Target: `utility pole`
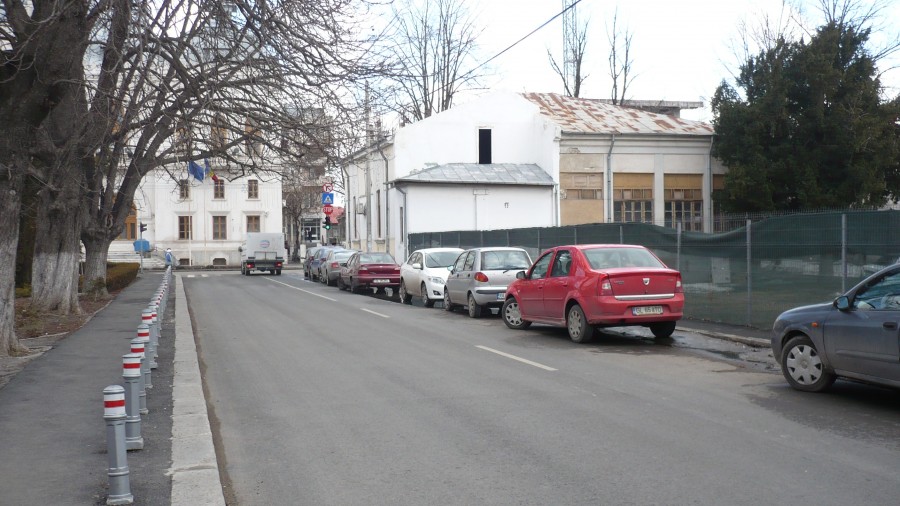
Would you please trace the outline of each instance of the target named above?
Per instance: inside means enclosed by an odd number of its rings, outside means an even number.
[[[372,222],[371,218],[372,210],[371,202],[370,157],[371,138],[370,117],[370,104],[368,83],[366,83],[365,92],[365,126],[366,132],[365,159],[365,168],[366,202],[365,206],[366,212],[366,231],[367,251],[373,251],[372,238]]]

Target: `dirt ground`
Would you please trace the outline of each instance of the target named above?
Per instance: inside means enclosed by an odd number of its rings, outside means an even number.
[[[0,389],[6,384],[30,362],[52,348],[55,344],[80,328],[98,312],[109,304],[118,292],[110,294],[109,298],[101,300],[95,300],[91,297],[81,297],[80,302],[82,313],[63,316],[50,313],[39,313],[29,310],[30,298],[17,298],[15,304],[16,308],[15,325],[20,344],[29,349],[29,353],[25,355],[16,357],[0,357]]]

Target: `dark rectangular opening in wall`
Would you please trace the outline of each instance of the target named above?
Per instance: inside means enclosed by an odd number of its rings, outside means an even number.
[[[491,143],[491,129],[479,129],[479,147],[478,164],[492,164]]]

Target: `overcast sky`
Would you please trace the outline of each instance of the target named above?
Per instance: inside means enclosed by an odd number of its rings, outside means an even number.
[[[633,34],[632,51],[635,76],[627,98],[646,100],[701,101],[707,106],[702,110],[683,112],[683,118],[710,121],[709,99],[722,79],[729,77],[729,70],[737,69],[737,61],[732,48],[738,37],[738,26],[743,19],[755,24],[765,14],[778,17],[782,11],[782,0],[631,0],[615,2],[607,0],[582,0],[576,7],[580,18],[590,18],[587,55],[587,79],[583,85],[581,97],[610,98],[610,82],[607,65],[608,46],[606,26],[617,6],[620,26],[627,26]],[[548,64],[547,49],[553,50],[556,56],[562,53],[562,21],[560,17],[489,64],[494,75],[485,83],[493,90],[548,92],[563,93],[561,81]],[[479,39],[483,60],[492,57],[560,12],[563,7],[563,0],[469,0],[469,7],[485,30]],[[894,20],[894,30],[900,29],[900,1],[892,0],[886,20]],[[891,85],[892,95],[900,94],[900,69],[887,73],[886,84]],[[815,16],[817,0],[806,0],[809,17]],[[893,65],[900,65],[900,55],[895,55]]]

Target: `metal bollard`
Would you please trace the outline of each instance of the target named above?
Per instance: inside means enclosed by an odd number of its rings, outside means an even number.
[[[138,326],[137,333],[137,338],[142,340],[144,347],[144,359],[142,362],[142,370],[145,382],[145,389],[149,390],[153,388],[149,358],[150,331],[149,327],[146,323],[142,323]]]
[[[154,296],[153,301],[158,305],[159,320],[161,321],[165,313],[166,301],[166,290],[161,286]]]
[[[151,309],[152,315],[152,323],[151,338],[153,341],[153,355],[151,365],[155,365],[155,360],[158,356],[159,341],[161,334],[161,322],[159,316],[158,302],[155,301],[150,303],[149,309]]]
[[[125,444],[125,395],[123,387],[118,385],[112,385],[104,388],[104,419],[106,423],[106,431],[108,462],[108,474],[109,492],[107,496],[106,505],[124,505],[133,504],[134,499],[130,489],[130,481]]]
[[[125,434],[125,440],[126,450],[139,450],[143,448],[143,439],[141,435],[140,394],[141,365],[142,355],[135,353],[123,354],[123,375],[125,395],[125,409],[126,413]]]
[[[131,340],[131,353],[139,355],[140,357],[139,382],[139,412],[141,415],[145,415],[149,413],[146,402],[146,390],[144,374],[145,348],[144,340],[139,337],[137,337]]]
[[[142,311],[142,325],[147,325],[148,331],[149,344],[145,348],[145,357],[147,360],[151,369],[155,369],[157,366],[154,359],[155,341],[154,336],[153,313],[152,309],[149,307]],[[147,388],[152,388],[152,384],[148,383]]]

